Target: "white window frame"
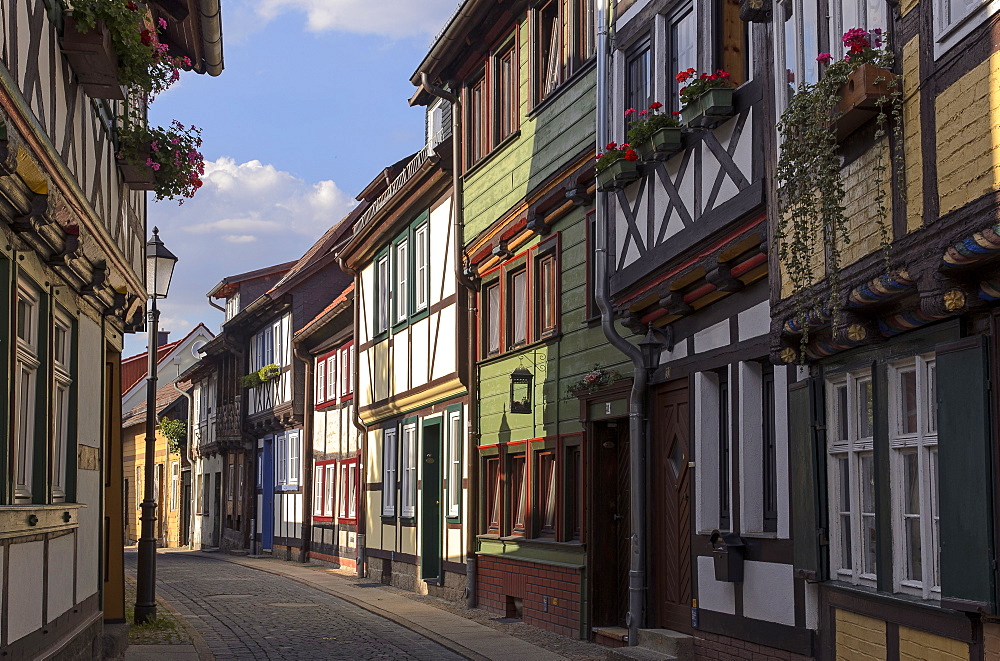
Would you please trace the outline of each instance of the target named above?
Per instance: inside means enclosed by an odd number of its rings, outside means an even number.
[[[863,522],[861,488],[862,459],[873,456],[874,436],[860,437],[859,392],[865,383],[873,383],[869,369],[847,373],[828,380],[826,389],[827,405],[827,419],[828,483],[830,515],[830,569],[832,577],[854,584],[876,587],[877,573],[867,573],[863,571]],[[840,468],[842,458],[847,458],[851,530],[843,530],[839,506],[842,501],[842,495]],[[843,434],[840,428],[841,409],[837,390],[840,386],[847,388],[847,433]],[[844,535],[850,536],[851,566],[847,567],[842,557],[841,548],[845,541]],[[872,427],[873,433],[876,424],[873,418]],[[873,416],[878,416],[873,406]],[[877,516],[874,524],[877,530]]]
[[[53,322],[53,391],[52,395],[53,407],[52,417],[53,427],[51,470],[51,497],[54,502],[65,502],[66,474],[66,461],[68,454],[70,414],[70,395],[72,383],[71,366],[72,352],[72,324],[66,316],[57,312]]]
[[[170,485],[169,508],[172,511],[176,511],[178,507],[179,495],[179,462],[171,462],[171,480]]]
[[[321,359],[317,361],[315,369],[316,373],[316,405],[324,404],[327,400],[326,391],[326,378],[327,366],[325,360]]]
[[[462,475],[463,442],[462,411],[451,411],[448,415],[448,455],[447,498],[448,509],[447,516],[452,517],[460,517],[462,498]]]
[[[324,497],[322,506],[323,516],[331,518],[335,509],[336,489],[336,463],[330,463],[326,465],[326,471],[325,480],[323,486],[324,490]]]
[[[357,509],[358,469],[359,463],[356,458],[350,458],[339,462],[340,484],[340,499],[338,511],[338,519],[357,520]]]
[[[353,363],[354,357],[353,353],[355,345],[351,342],[339,350],[340,361],[341,365],[341,392],[340,394],[342,398],[353,395],[354,385]]]
[[[324,498],[325,473],[326,465],[323,464],[314,466],[314,477],[313,512],[314,516],[324,516],[323,508]]]
[[[38,357],[38,342],[39,296],[35,289],[24,283],[18,281],[16,310],[20,313],[23,302],[25,318],[24,323],[25,335],[21,336],[17,328],[21,323],[21,318],[15,319],[16,356],[15,375],[14,440],[14,495],[15,501],[31,501],[33,497],[33,472],[36,429],[35,429],[37,382],[40,365]]]
[[[775,87],[777,116],[780,116],[787,106],[786,91],[787,72],[786,61],[786,36],[785,5],[793,5],[792,20],[795,30],[792,36],[796,58],[795,73],[798,77],[792,86],[797,89],[800,82],[815,82],[819,75],[819,65],[815,58],[819,53],[819,21],[804,21],[804,3],[811,3],[815,9],[815,15],[819,17],[818,0],[785,0],[776,4],[773,22],[774,26],[775,74],[777,83]],[[807,47],[803,42],[803,29],[807,23],[816,30],[815,43],[809,47],[812,52],[807,52]],[[806,76],[811,70],[814,75]],[[837,43],[841,42],[838,35]]]
[[[391,296],[391,282],[389,264],[389,255],[385,254],[376,259],[375,266],[375,276],[377,292],[375,319],[376,323],[375,334],[379,334],[388,330],[390,311],[389,311]]]
[[[428,304],[429,284],[428,285],[429,269],[428,265],[429,257],[429,246],[428,242],[429,224],[425,222],[414,231],[414,280],[415,290],[414,311],[419,312],[427,308]]]
[[[889,364],[888,376],[890,469],[893,521],[894,590],[926,599],[940,600],[940,559],[938,549],[939,518],[936,473],[938,442],[936,426],[936,394],[935,389],[936,363],[932,353]],[[921,580],[910,579],[907,575],[908,560],[907,519],[918,517],[921,546]],[[901,376],[911,372],[915,375],[916,430],[910,431],[905,430],[901,402]],[[906,472],[905,459],[907,454],[916,454],[918,470],[918,515],[906,515]]]
[[[226,314],[225,319],[227,322],[238,314],[240,310],[240,294],[239,290],[226,300]]]
[[[394,323],[404,323],[409,317],[409,270],[410,266],[409,253],[409,242],[406,237],[393,246],[394,273],[395,277],[394,285],[395,297],[395,304]]]
[[[416,517],[416,493],[417,471],[416,461],[417,429],[416,423],[403,424],[401,441],[400,492],[400,517]]]
[[[1000,0],[972,0],[969,4],[968,9],[960,16],[950,21],[947,20],[949,0],[934,0],[933,10],[934,18],[934,56],[936,60],[955,46],[963,42],[969,34],[1000,10]]]
[[[398,466],[397,431],[394,427],[383,430],[382,457],[382,516],[396,516],[396,499],[398,487]]]
[[[335,401],[337,397],[337,352],[326,359],[325,363],[326,373],[326,401]]]
[[[829,7],[829,33],[830,53],[836,59],[842,59],[847,52],[842,40],[843,34],[848,30],[855,28],[862,28],[870,32],[875,29],[881,29],[884,36],[887,32],[888,22],[888,4],[883,2],[872,3],[877,7],[881,7],[883,11],[883,16],[869,16],[869,3],[865,0],[831,0]],[[844,4],[853,5],[856,20],[845,23],[844,16]]]

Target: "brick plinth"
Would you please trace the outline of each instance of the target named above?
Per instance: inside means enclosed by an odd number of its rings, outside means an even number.
[[[781,650],[756,644],[730,637],[701,631],[696,631],[694,640],[695,654],[696,659],[728,661],[810,661],[811,657],[804,656]]]
[[[516,600],[520,600],[522,618],[525,623],[560,634],[579,639],[581,626],[581,570],[483,555],[477,557],[477,598],[479,607],[503,617],[516,617]]]

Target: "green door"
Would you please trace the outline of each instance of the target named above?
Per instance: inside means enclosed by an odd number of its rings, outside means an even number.
[[[422,432],[422,460],[423,464],[421,494],[420,528],[421,540],[421,575],[424,581],[441,581],[442,516],[441,509],[442,484],[441,473],[441,428],[440,419],[424,425]]]

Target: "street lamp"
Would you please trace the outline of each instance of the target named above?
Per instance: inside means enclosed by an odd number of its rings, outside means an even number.
[[[156,303],[157,299],[166,298],[177,257],[166,248],[158,236],[158,228],[154,227],[150,238],[146,245],[146,289],[151,303],[147,318],[148,349],[144,485],[143,501],[141,505],[141,532],[138,544],[137,595],[134,612],[135,624],[141,624],[156,618],[155,587],[156,541],[154,535],[154,523],[156,519],[156,503],[154,493],[155,438],[156,428],[157,352],[159,312]]]

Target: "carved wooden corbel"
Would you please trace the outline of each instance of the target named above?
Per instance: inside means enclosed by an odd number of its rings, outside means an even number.
[[[720,263],[713,269],[707,272],[705,277],[706,281],[716,286],[718,290],[728,292],[737,292],[742,290],[745,286],[741,281],[732,276],[732,271],[730,265]]]
[[[665,309],[670,315],[686,315],[695,312],[693,308],[683,300],[683,295],[679,292],[675,291],[671,291],[660,298],[659,305]]]
[[[527,229],[540,236],[545,236],[549,234],[552,228],[545,222],[543,215],[533,210],[528,212],[526,224]]]
[[[29,232],[40,233],[45,226],[49,223],[46,213],[49,203],[47,195],[34,195],[31,200],[31,206],[26,214],[12,218],[10,222],[11,228],[18,233],[24,233]]]

